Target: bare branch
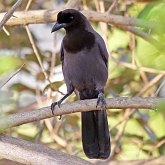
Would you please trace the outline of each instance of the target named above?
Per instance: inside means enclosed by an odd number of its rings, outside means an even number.
[[[1,21],[0,24],[0,31],[2,29],[5,24],[10,18],[13,14],[16,9],[22,2],[22,0],[17,0],[17,1],[8,12],[3,15],[5,16],[3,16]]]
[[[65,6],[65,8],[75,8],[79,7],[79,6],[81,2],[81,0],[73,0],[75,1],[71,0],[68,0],[68,1]]]
[[[162,50],[162,48],[161,44],[149,35],[141,30],[139,29],[133,28],[129,26],[132,26],[146,28],[150,29],[154,29],[159,26],[163,26],[161,22],[149,21],[148,21],[141,19],[133,18],[117,15],[110,14],[106,12],[104,13],[97,12],[88,10],[89,11],[82,11],[82,12],[88,19],[92,21],[96,21],[108,23],[121,28],[141,37],[152,44],[153,45],[160,50]],[[15,12],[15,16],[17,16],[12,18],[5,24],[10,26],[17,25],[25,25],[29,24],[46,23],[51,23],[55,21],[56,19],[56,17],[57,13],[61,10],[39,10],[35,11],[27,11]],[[74,4],[72,1],[68,1],[68,2],[63,9],[66,8],[76,8],[80,2],[79,0],[75,1],[74,0]],[[1,13],[0,16],[0,21],[2,17],[3,19],[4,13]]]
[[[17,74],[18,74],[18,71],[19,73],[25,64],[24,63],[21,67],[16,70],[16,72],[15,72],[10,76],[7,78],[8,79],[3,82],[2,83],[1,85],[0,83],[0,88],[1,88],[8,82]]]
[[[25,11],[29,11],[27,10],[29,9],[31,4],[33,0],[29,0],[26,6]]]
[[[1,135],[0,138],[0,154],[3,158],[11,160],[25,164],[39,165],[43,165],[47,164],[52,165],[56,164],[71,165],[75,164],[78,165],[90,165],[91,163],[75,156],[71,155],[61,152],[51,149],[44,145],[40,144],[36,144],[23,140],[11,137],[5,135]],[[104,161],[99,161],[94,164],[99,165],[109,165],[107,164],[114,165],[141,165],[139,164],[148,165],[158,165],[162,164],[163,165],[165,161],[165,156],[161,156],[159,157],[151,158],[144,160],[139,160],[119,161],[108,161],[110,162]]]
[[[10,36],[10,34],[5,27],[4,25],[2,28],[6,35],[9,36]]]
[[[122,66],[135,70],[137,70],[150,73],[157,74],[161,74],[165,75],[165,71],[164,70],[152,69],[154,68],[140,67],[135,65],[131,63],[126,62],[117,60],[117,59],[112,56],[111,55],[111,59],[115,61],[118,65],[122,65]]]
[[[153,21],[148,21],[141,19],[127,17],[116,15],[108,14],[107,12],[103,13],[93,11],[87,10],[89,11],[82,11],[82,12],[88,19],[92,21],[96,21],[108,23],[121,28],[141,37],[152,44],[153,45],[160,50],[162,50],[162,48],[161,44],[149,35],[141,30],[136,28],[131,27],[129,26],[141,27],[151,29],[155,29],[158,25],[162,27],[162,23]],[[57,13],[61,10],[39,10],[35,11],[27,11],[15,12],[15,16],[17,16],[12,18],[5,24],[10,26],[17,25],[25,25],[29,24],[46,23],[50,23],[55,21],[56,19],[56,17]],[[74,9],[79,3],[79,1],[72,3],[69,1],[65,6],[65,8],[72,7],[73,4]],[[0,15],[0,19],[2,18],[4,13],[1,13]]]
[[[158,26],[163,26],[161,22],[156,21],[149,21],[141,19],[127,17],[123,16],[97,12],[88,10],[89,11],[81,11],[89,20],[94,21],[98,21],[107,23],[115,25],[131,26],[135,26],[140,27],[152,29],[156,28]],[[17,17],[13,17],[5,24],[10,26],[19,25],[33,24],[44,23],[51,23],[55,21],[56,19],[57,13],[61,10],[35,10],[31,11],[23,11],[15,12],[15,16]],[[0,13],[0,20],[4,17],[5,13]]]
[[[139,93],[139,95],[141,95],[146,91],[152,87],[153,87],[153,84],[155,84],[159,82],[164,76],[163,74],[159,74],[151,80]]]
[[[50,134],[53,139],[54,140],[56,140],[54,141],[60,145],[60,146],[65,147],[67,146],[67,142],[56,134],[53,129],[53,126],[51,124],[50,119],[46,119],[44,120],[46,127],[47,127],[49,132],[50,132]]]
[[[91,99],[89,100],[85,100],[77,101],[70,103],[66,103],[62,104],[60,108],[56,107],[55,111],[54,112],[54,116],[52,113],[50,107],[44,107],[40,109],[29,112],[26,112],[18,113],[4,117],[0,119],[0,130],[2,133],[5,129],[21,125],[27,123],[41,120],[46,118],[50,118],[56,116],[73,113],[78,112],[82,112],[96,110],[96,103],[97,99]],[[130,108],[139,108],[150,109],[154,109],[156,108],[158,103],[161,102],[165,101],[165,99],[161,98],[146,98],[136,97],[132,98],[122,97],[115,97],[117,98],[106,99],[106,102],[107,108],[123,109]]]
[[[119,142],[123,136],[125,129],[125,128],[127,124],[127,121],[129,120],[124,120],[121,124],[121,126],[118,132],[115,137],[114,141],[114,145],[112,145],[111,150],[111,156],[107,159],[109,160],[113,160],[116,154],[116,151],[119,147]],[[126,118],[129,114],[130,116],[130,111],[128,108],[124,113],[124,118]]]
[[[36,144],[32,143],[24,140],[18,139],[11,137],[3,135],[1,135],[0,138],[0,153],[1,157],[15,161],[25,164],[38,165],[43,165],[47,164],[52,165],[58,164],[69,165],[84,165],[84,164],[88,165],[92,164],[90,162],[86,161],[75,156],[70,155],[62,152],[56,151],[45,146],[46,145]]]
[[[107,13],[109,13],[110,14],[113,10],[117,4],[118,2],[118,0],[113,0],[112,4],[111,5],[107,11]]]
[[[41,57],[38,50],[37,51],[37,47],[34,40],[32,35],[28,26],[25,26],[25,28],[29,38],[31,44],[35,55],[41,68],[46,80],[51,84],[50,80],[49,79],[48,75],[44,67],[42,62]]]

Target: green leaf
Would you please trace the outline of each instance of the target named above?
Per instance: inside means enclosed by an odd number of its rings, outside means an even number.
[[[161,21],[165,21],[165,0],[158,0],[154,1],[151,3],[147,3],[149,4],[145,6],[143,10],[139,13],[138,18],[141,18],[149,20]]]
[[[138,45],[137,43],[136,53],[137,57],[139,60],[142,66],[158,69],[163,70],[165,69],[165,53],[163,52],[158,52],[158,51],[154,46],[140,38],[138,38],[137,41]]]
[[[5,74],[3,73],[9,72],[16,69],[17,68],[22,64],[22,60],[20,58],[11,56],[0,56],[0,74]]]
[[[116,29],[114,29],[110,37],[108,44],[110,48],[111,52],[113,50],[115,50],[119,48],[123,48],[127,47],[129,41],[129,37],[126,32]]]
[[[165,102],[163,101],[161,102],[160,102],[156,105],[156,109],[160,112],[165,112]]]
[[[164,132],[165,128],[164,115],[163,117],[162,113],[157,113],[160,111],[154,111],[151,113],[150,111],[150,117],[149,124],[154,132],[157,136],[158,137],[160,137],[165,136],[165,130]]]
[[[150,30],[145,29],[146,33],[148,31],[150,36],[152,37],[159,42],[160,46],[162,48],[161,52],[160,50],[158,51],[154,46],[139,38],[137,40],[137,49],[136,51],[139,61],[143,66],[158,69],[164,70],[165,68],[165,49],[164,51],[165,44],[164,46],[165,40],[165,27],[164,29],[165,23],[165,2],[164,0],[158,1],[158,0],[151,3],[150,3],[139,13],[138,18],[144,19],[150,21],[156,21],[157,23],[157,27],[156,25],[155,29]]]

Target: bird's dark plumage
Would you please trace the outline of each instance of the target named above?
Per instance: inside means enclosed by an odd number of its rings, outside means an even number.
[[[108,126],[107,115],[105,109],[104,91],[104,87],[106,83],[108,75],[108,53],[104,42],[101,36],[93,29],[88,21],[85,16],[76,10],[72,9],[66,9],[66,10],[59,12],[57,17],[57,21],[52,30],[53,32],[63,27],[66,31],[66,34],[62,42],[61,49],[61,56],[62,66],[65,82],[67,86],[67,95],[62,98],[59,102],[52,103],[51,107],[53,112],[55,105],[59,104],[75,90],[81,100],[88,99],[98,98],[97,104],[103,109],[99,111],[82,112],[82,138],[83,148],[86,155],[90,158],[106,159],[110,153],[110,139]]]

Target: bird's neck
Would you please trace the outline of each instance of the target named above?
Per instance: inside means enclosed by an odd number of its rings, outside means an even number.
[[[90,32],[84,29],[78,28],[80,29],[75,29],[71,31],[67,31],[63,41],[64,47],[68,52],[75,53],[82,50],[83,49],[90,49],[93,45],[95,41],[95,36]]]

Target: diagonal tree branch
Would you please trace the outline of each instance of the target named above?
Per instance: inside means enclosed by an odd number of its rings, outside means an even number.
[[[73,164],[80,165],[91,165],[91,163],[75,156],[71,155],[51,149],[41,144],[36,144],[23,140],[11,137],[4,135],[0,135],[0,154],[3,158],[11,160],[25,164],[38,165],[43,165],[47,164],[52,165],[58,164],[69,165],[75,165]],[[101,161],[94,163],[97,165],[142,165],[140,164],[147,165],[163,165],[165,161],[165,156],[159,156],[161,157],[157,157],[141,160],[137,160],[119,161],[115,161],[115,160],[107,162],[108,161]],[[8,160],[4,161],[7,162],[7,161]]]
[[[0,31],[2,29],[5,24],[11,17],[16,9],[22,2],[22,0],[17,0],[17,1],[7,13],[5,13],[0,23]]]
[[[86,161],[75,156],[70,155],[59,151],[56,151],[47,147],[47,146],[39,144],[35,144],[27,141],[11,137],[4,135],[0,135],[0,156],[4,158],[19,162],[24,164],[39,165],[47,165],[45,164],[54,165],[62,164],[65,165],[84,165],[84,164],[88,165],[92,164],[90,162]]]
[[[26,64],[24,64],[19,68],[15,71],[15,72],[10,75],[2,82],[0,82],[0,88],[1,88],[10,81],[13,77],[19,73],[24,66]]]
[[[77,112],[81,112],[88,111],[96,110],[96,99],[92,99],[88,100],[84,100],[67,103],[62,104],[60,108],[56,107],[54,111],[54,116],[52,113],[50,107],[44,107],[40,109],[29,112],[26,112],[18,113],[4,117],[0,119],[0,130],[2,133],[5,129],[17,126],[23,124],[40,120],[47,118],[50,118],[56,116],[73,113]],[[161,98],[146,98],[136,97],[132,98],[122,97],[115,97],[117,98],[106,99],[106,102],[107,108],[119,109],[134,108],[154,109],[158,106],[159,103],[165,102],[165,99]]]

